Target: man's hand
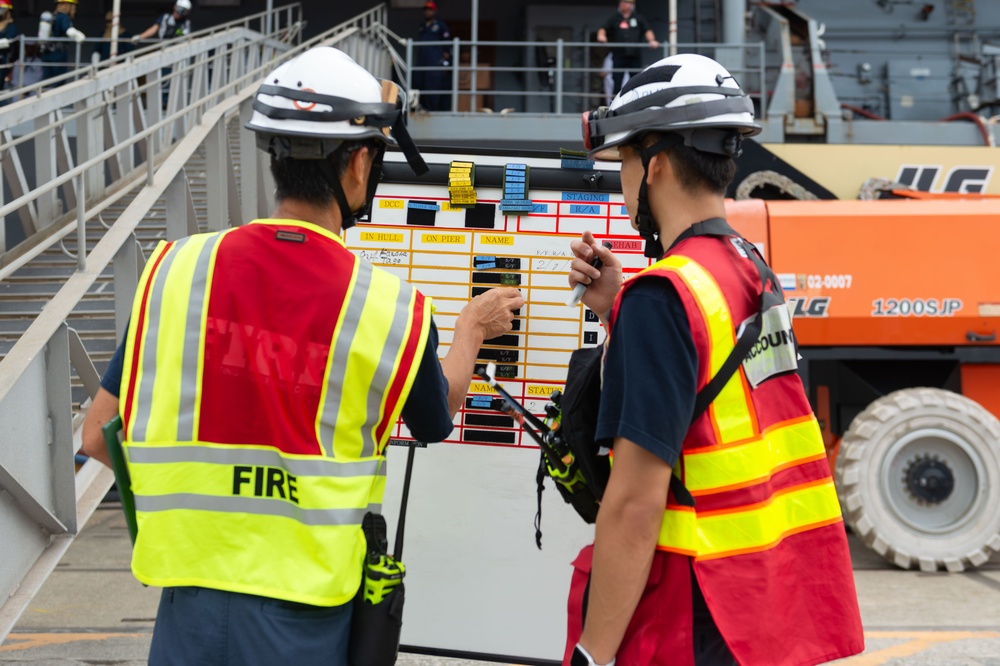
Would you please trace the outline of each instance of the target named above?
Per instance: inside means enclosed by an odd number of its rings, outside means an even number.
[[[10,48],[10,40],[5,38],[0,38],[0,50],[6,50]]]
[[[514,311],[524,306],[524,300],[520,291],[515,288],[494,288],[487,291],[474,298],[463,308],[456,323],[456,335],[462,330],[472,327],[477,329],[483,340],[490,339],[511,331],[514,315]]]
[[[102,387],[94,398],[85,418],[82,431],[82,443],[81,452],[101,462],[108,467],[112,466],[103,436],[102,428],[119,413],[119,399]]]
[[[446,356],[441,362],[443,372],[448,382],[448,401],[450,411],[453,417],[461,407],[470,385],[477,356],[484,341],[511,331],[515,310],[524,306],[524,300],[519,290],[514,288],[493,288],[474,298],[462,309],[457,319],[451,345]]]
[[[649,47],[652,49],[658,49],[661,45],[659,41],[655,39],[652,39],[648,41]]]
[[[136,44],[142,40],[142,35],[136,34],[138,35],[133,35],[130,39],[131,43]]]
[[[590,231],[585,231],[580,239],[573,240],[570,245],[574,258],[571,263],[568,278],[570,287],[574,287],[579,283],[588,284],[581,301],[599,316],[605,326],[613,303],[622,283],[622,269],[621,264],[612,251],[598,243]],[[594,268],[591,263],[596,255],[604,263],[600,269]]]
[[[607,43],[608,42],[606,31],[602,28],[597,31],[596,40],[601,43]]]
[[[74,27],[69,27],[66,32],[66,36],[72,39],[77,43],[82,43],[86,38],[85,34],[79,30]]]

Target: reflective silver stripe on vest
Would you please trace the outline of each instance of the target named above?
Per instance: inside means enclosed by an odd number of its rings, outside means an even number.
[[[381,419],[380,409],[385,390],[391,380],[400,348],[404,343],[410,316],[410,304],[413,288],[407,282],[400,280],[401,286],[388,336],[369,391],[366,422],[362,430],[363,442],[361,457],[368,457],[376,454],[376,446],[372,434],[374,428]],[[419,359],[414,359],[414,364],[419,364]]]
[[[195,439],[194,424],[199,375],[198,371],[199,353],[201,347],[202,317],[205,302],[207,298],[207,282],[212,252],[225,233],[219,233],[208,239],[201,248],[193,273],[185,327],[177,428],[177,442],[191,441]]]
[[[287,458],[272,450],[224,448],[197,445],[193,446],[157,447],[129,446],[129,462],[135,464],[206,463],[211,464],[261,466],[281,468],[295,476],[357,477],[372,476],[385,476],[385,465],[380,465],[380,459],[339,463],[325,459]]]
[[[357,278],[344,314],[340,333],[332,351],[332,365],[327,384],[327,393],[320,425],[320,444],[328,457],[334,457],[334,427],[339,413],[345,376],[347,369],[347,357],[354,341],[371,283],[373,267],[366,261],[359,260]]]
[[[188,242],[189,238],[184,238],[177,241],[173,247],[168,250],[157,272],[147,303],[145,339],[141,341],[136,338],[136,343],[141,345],[143,356],[142,374],[138,394],[134,402],[136,411],[135,422],[131,438],[134,441],[145,441],[151,413],[152,396],[156,378],[157,341],[162,310],[162,294],[171,266],[179,251]]]
[[[304,509],[286,501],[267,498],[212,496],[185,493],[151,496],[135,495],[135,505],[138,512],[154,512],[174,510],[198,510],[228,513],[245,513],[289,518],[307,526],[341,526],[360,525],[366,512],[381,512],[381,504],[369,504],[367,508],[333,509]]]

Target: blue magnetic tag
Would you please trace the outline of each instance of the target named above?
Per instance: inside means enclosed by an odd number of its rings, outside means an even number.
[[[440,211],[440,206],[437,204],[410,201],[408,204],[408,208],[436,211]]]

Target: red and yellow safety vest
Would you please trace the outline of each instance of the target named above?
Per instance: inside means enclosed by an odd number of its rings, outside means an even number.
[[[797,373],[774,375],[753,389],[741,366],[707,409],[689,428],[675,472],[695,499],[695,507],[680,506],[670,493],[657,546],[662,552],[693,560],[693,569],[716,624],[734,656],[741,664],[774,666],[816,664],[863,651],[863,637],[845,531],[820,432]],[[640,279],[663,278],[671,281],[682,299],[699,359],[697,388],[701,390],[719,370],[736,345],[738,326],[759,311],[761,281],[751,261],[741,257],[728,240],[698,235],[680,242],[663,259],[624,284],[610,317],[612,333],[623,294]],[[688,566],[672,568],[687,577]]]
[[[384,447],[409,393],[428,339],[431,321],[430,302],[404,281],[351,254],[337,236],[314,224],[288,220],[258,220],[243,227],[160,244],[149,259],[139,283],[127,339],[120,406],[139,529],[131,564],[137,579],[154,586],[200,586],[324,606],[349,602],[360,584],[365,541],[360,526],[366,512],[380,509],[385,484]]]

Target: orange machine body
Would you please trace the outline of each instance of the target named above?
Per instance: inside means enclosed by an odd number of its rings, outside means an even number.
[[[868,201],[728,201],[728,216],[732,225],[761,248],[780,280],[793,315],[796,336],[807,361],[837,360],[841,366],[865,379],[898,375],[904,364],[917,384],[933,384],[915,371],[924,361],[954,360],[954,372],[941,380],[1000,417],[1000,260],[1000,198],[955,195],[951,197],[914,198]],[[812,399],[826,398],[823,378],[812,376]],[[877,363],[896,363],[899,369],[886,371],[873,369]]]

